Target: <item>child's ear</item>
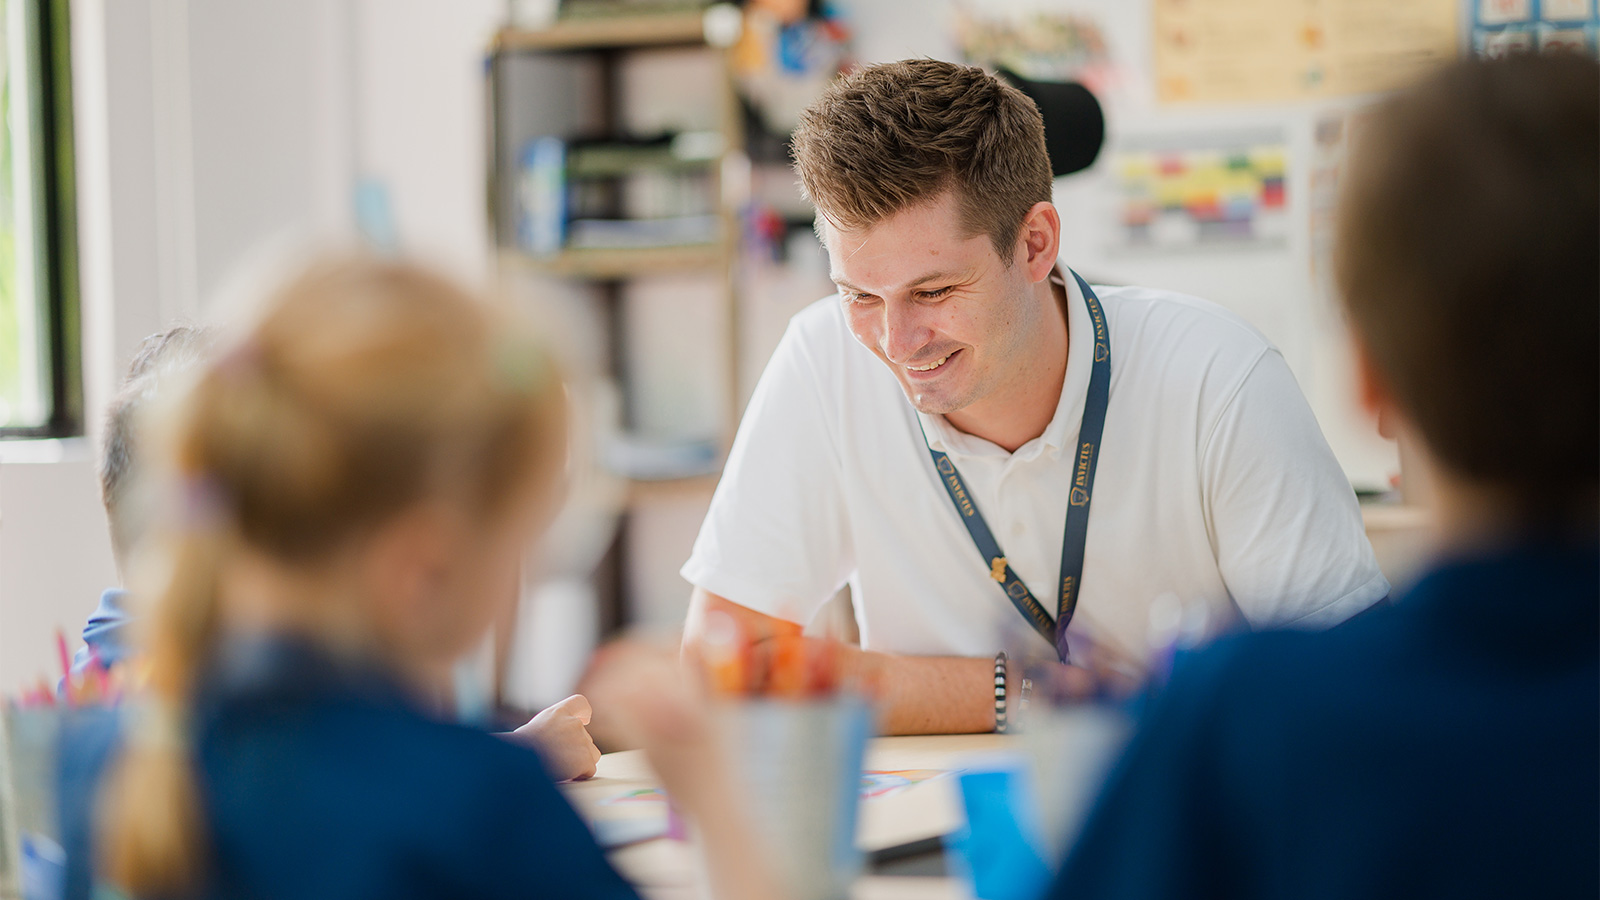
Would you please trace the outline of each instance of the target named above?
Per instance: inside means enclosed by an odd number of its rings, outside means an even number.
[[[1358,338],[1352,338],[1355,361],[1355,374],[1358,399],[1363,410],[1376,420],[1378,433],[1385,439],[1394,440],[1398,437],[1401,412],[1396,405],[1386,377],[1373,361],[1369,352]]]
[[[398,629],[412,623],[422,623],[428,620],[428,607],[435,602],[450,578],[450,567],[461,539],[459,524],[444,510],[433,504],[421,504],[384,524],[373,537],[367,553],[366,575],[379,616],[394,617],[379,626]]]

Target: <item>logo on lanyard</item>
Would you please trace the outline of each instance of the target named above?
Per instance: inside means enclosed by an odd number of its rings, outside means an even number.
[[[1094,477],[1109,396],[1110,362],[1109,340],[1102,308],[1088,283],[1073,272],[1094,326],[1093,363],[1079,432],[1082,444],[1075,460],[1065,524],[1060,578],[1061,594],[1054,619],[1009,566],[1005,556],[970,495],[957,468],[947,454],[932,449],[923,435],[943,484],[989,570],[989,577],[1002,586],[1005,595],[1041,636],[1054,645],[1062,662],[1068,662],[1066,630],[1075,610],[1080,585]]]

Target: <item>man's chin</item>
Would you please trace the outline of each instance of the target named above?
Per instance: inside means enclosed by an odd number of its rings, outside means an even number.
[[[968,404],[964,402],[957,402],[944,392],[931,390],[918,392],[917,386],[902,382],[901,386],[912,405],[917,411],[926,415],[946,415],[964,408]]]

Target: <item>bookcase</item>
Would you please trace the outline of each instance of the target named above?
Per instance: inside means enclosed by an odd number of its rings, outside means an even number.
[[[575,393],[578,455],[572,518],[552,531],[552,568],[592,586],[598,607],[597,638],[629,623],[670,627],[682,609],[646,609],[637,604],[639,580],[654,576],[658,585],[672,557],[680,564],[707,505],[734,433],[741,404],[738,278],[741,213],[751,186],[741,115],[725,48],[737,35],[737,21],[710,22],[700,10],[563,20],[536,30],[507,27],[496,33],[487,55],[485,74],[489,115],[487,212],[497,248],[497,274],[503,292],[528,302],[548,323]]]

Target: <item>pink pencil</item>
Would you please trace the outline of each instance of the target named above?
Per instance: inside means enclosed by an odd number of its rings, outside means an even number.
[[[70,656],[64,632],[59,627],[56,634],[58,655],[63,675],[63,689],[64,697],[69,705],[74,705],[74,686],[72,681]]]
[[[66,637],[63,630],[58,627],[56,635],[59,659],[62,669],[63,677],[70,677],[71,673],[71,664]]]

